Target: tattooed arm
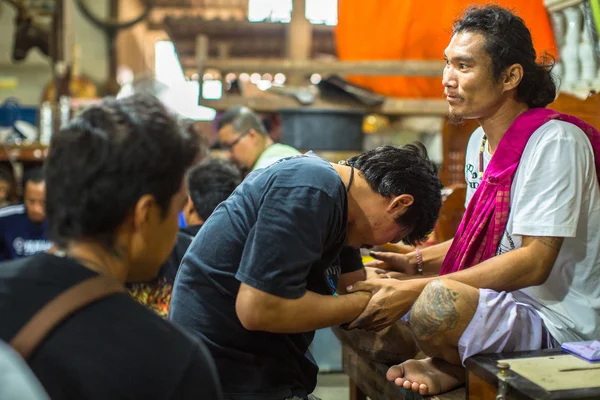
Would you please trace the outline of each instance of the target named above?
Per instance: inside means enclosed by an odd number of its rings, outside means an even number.
[[[492,258],[468,269],[439,277],[455,280],[477,288],[486,288],[498,291],[511,291],[543,284],[550,274],[563,242],[563,237],[541,237],[523,236],[522,247]]]
[[[539,285],[545,282],[551,271],[562,244],[564,238],[554,237],[528,237],[524,236],[521,248],[494,257],[484,262],[464,270],[438,277],[407,280],[387,279],[372,279],[354,284],[349,292],[364,290],[369,291],[373,294],[370,302],[357,319],[350,324],[350,328],[358,328],[381,329],[396,321],[406,313],[417,299],[427,284],[437,279],[451,279],[465,284],[475,288],[486,288],[498,291],[512,291],[531,286]]]

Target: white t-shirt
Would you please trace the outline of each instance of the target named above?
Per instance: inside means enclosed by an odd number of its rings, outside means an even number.
[[[252,168],[252,171],[262,168],[265,168],[270,165],[281,159],[301,154],[299,151],[292,147],[284,144],[278,143],[274,143],[266,148],[259,157],[255,164]]]
[[[530,138],[525,148],[512,184],[510,212],[505,234],[497,251],[497,255],[519,248],[522,242],[522,236],[545,236],[564,237],[563,244],[548,280],[542,285],[527,288],[513,292],[515,299],[520,302],[532,305],[540,314],[553,337],[560,342],[600,339],[600,190],[595,169],[593,149],[585,133],[575,126],[565,122],[552,120],[540,127]],[[481,182],[479,175],[479,154],[483,132],[481,126],[471,136],[466,153],[465,176],[467,186],[466,205]],[[492,158],[487,144],[484,154],[484,170]]]

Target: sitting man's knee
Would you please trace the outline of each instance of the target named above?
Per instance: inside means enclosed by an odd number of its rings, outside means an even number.
[[[435,349],[444,345],[446,341],[446,333],[456,328],[460,318],[460,315],[456,304],[459,294],[448,281],[442,280],[434,280],[427,285],[413,306],[410,315],[410,322],[413,333],[422,350],[429,355],[434,356]]]

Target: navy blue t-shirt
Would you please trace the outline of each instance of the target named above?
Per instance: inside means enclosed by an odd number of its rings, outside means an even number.
[[[339,175],[328,162],[311,154],[292,157],[251,173],[226,201],[219,205],[195,238],[183,259],[173,290],[169,318],[204,340],[215,359],[226,398],[275,400],[294,395],[304,397],[315,389],[318,368],[308,349],[315,333],[281,334],[245,330],[235,312],[236,298],[241,282],[267,293],[289,299],[301,298],[307,290],[322,294],[334,295],[340,274],[360,269],[362,265],[357,251],[344,246],[347,228],[347,197],[345,187]]]
[[[12,260],[46,251],[51,247],[51,243],[47,238],[47,221],[40,224],[31,222],[27,215],[25,206],[22,204],[7,207],[0,209],[0,261]]]

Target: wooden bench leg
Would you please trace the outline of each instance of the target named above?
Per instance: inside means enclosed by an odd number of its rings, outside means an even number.
[[[353,379],[349,377],[349,382],[350,400],[366,400],[367,398],[365,394],[358,386],[353,380]]]

